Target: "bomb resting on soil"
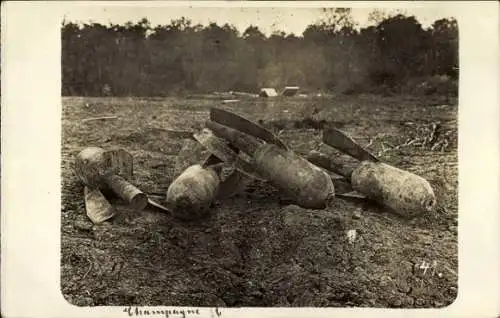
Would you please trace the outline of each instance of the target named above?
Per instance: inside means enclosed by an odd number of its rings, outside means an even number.
[[[229,145],[215,135],[208,129],[205,128],[200,131],[193,134],[193,138],[197,141],[211,153],[202,164],[195,164],[190,166],[181,173],[168,188],[166,197],[167,205],[173,216],[185,220],[193,220],[204,217],[209,214],[212,203],[218,196],[227,197],[244,188],[251,179],[248,175],[243,175],[239,170],[234,169],[227,179],[223,181],[221,180],[222,168],[225,164],[233,164],[244,169],[241,164],[237,164],[238,153]]]
[[[431,186],[426,180],[419,176],[414,174],[380,162],[376,163],[368,161],[364,161],[352,172],[351,179],[353,189],[364,194],[369,198],[379,202],[384,205],[390,208],[397,213],[409,217],[413,217],[423,213],[432,211],[436,203],[435,195]]]
[[[217,135],[227,140],[238,148],[252,157],[252,165],[258,174],[275,186],[283,190],[289,196],[295,200],[297,204],[305,208],[320,209],[327,207],[327,202],[333,198],[335,193],[333,183],[329,175],[321,169],[295,153],[295,152],[278,147],[278,145],[261,142],[251,136],[213,121],[207,121],[206,126],[210,129]]]

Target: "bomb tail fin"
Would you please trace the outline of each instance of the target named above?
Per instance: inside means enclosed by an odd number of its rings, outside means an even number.
[[[365,149],[357,143],[350,137],[343,132],[335,128],[329,128],[324,130],[322,139],[324,143],[343,152],[344,153],[358,160],[362,161],[366,161],[379,162],[380,160],[367,150]]]

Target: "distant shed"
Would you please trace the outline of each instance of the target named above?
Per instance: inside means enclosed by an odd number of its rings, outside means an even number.
[[[278,94],[274,88],[262,88],[260,91],[259,96],[262,97],[274,97],[278,96]]]
[[[295,96],[298,92],[300,89],[300,87],[296,86],[286,86],[281,93],[284,96]]]

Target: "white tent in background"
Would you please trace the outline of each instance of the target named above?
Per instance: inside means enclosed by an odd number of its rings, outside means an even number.
[[[295,86],[286,86],[281,93],[281,95],[286,96],[295,96],[298,92],[300,88],[301,87]]]
[[[262,97],[274,97],[278,96],[278,94],[274,88],[262,88],[260,91],[259,96]]]

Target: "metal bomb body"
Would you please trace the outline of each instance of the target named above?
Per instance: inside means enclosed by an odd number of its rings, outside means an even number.
[[[353,189],[382,204],[390,208],[397,213],[406,216],[413,217],[423,213],[432,211],[436,203],[435,195],[431,186],[428,181],[421,177],[414,174],[381,162],[376,162],[364,161],[351,173],[351,181]]]
[[[111,150],[105,151],[104,149],[96,147],[87,147],[80,152],[76,158],[75,166],[77,174],[84,184],[92,189],[96,189],[104,187],[108,187],[122,199],[126,201],[131,207],[140,210],[144,209],[148,203],[148,198],[144,193],[130,183],[122,176],[131,177],[132,173],[132,165],[133,159],[131,155],[122,149]]]
[[[298,155],[293,151],[284,149],[274,144],[260,142],[254,138],[246,134],[231,128],[209,120],[205,125],[209,128],[217,135],[225,139],[238,148],[252,157],[251,163],[256,172],[275,186],[281,189],[299,205],[305,208],[318,209],[325,208],[329,199],[333,198],[335,193],[333,183],[329,175],[318,167]]]
[[[237,160],[238,154],[233,148],[215,135],[209,129],[205,128],[200,131],[193,134],[193,138],[197,141],[212,154],[201,164],[197,164],[191,165],[187,168],[172,182],[168,188],[166,196],[166,204],[173,216],[180,219],[191,220],[197,219],[209,214],[212,202],[217,198],[228,197],[245,187],[248,182],[252,179],[248,174],[244,175],[241,171],[245,171],[249,169]],[[230,165],[232,164],[238,166],[240,170],[235,169],[228,178],[222,181],[220,176],[223,165]]]
[[[166,198],[166,206],[170,209],[173,216],[180,219],[190,220],[200,218],[208,214],[210,206],[216,196],[219,189],[220,179],[217,172],[211,167],[204,167],[199,164],[190,166],[186,169],[172,182],[168,188]]]
[[[370,199],[384,205],[397,214],[408,217],[413,217],[432,210],[437,202],[433,189],[427,180],[413,173],[395,167],[380,161],[367,151],[357,144],[349,137],[337,129],[331,129],[324,132],[323,141],[327,144],[361,161],[353,168],[347,167],[344,163],[337,159],[315,151],[309,152],[308,160],[321,167],[341,175],[350,180],[353,189]]]

